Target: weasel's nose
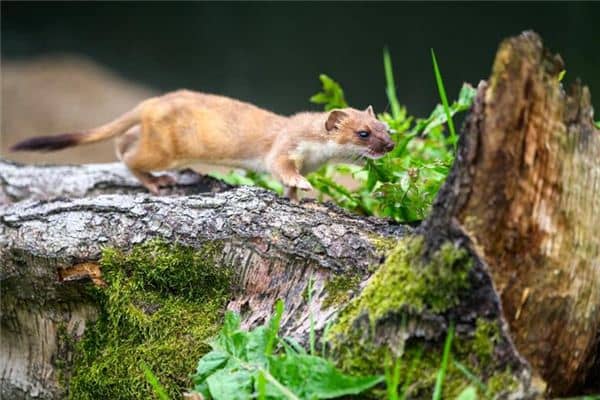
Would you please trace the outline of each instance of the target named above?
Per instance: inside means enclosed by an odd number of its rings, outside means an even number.
[[[390,151],[395,147],[395,143],[391,141],[387,141],[385,145],[385,149],[386,151]]]

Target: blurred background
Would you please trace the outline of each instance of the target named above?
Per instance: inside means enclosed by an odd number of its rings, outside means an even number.
[[[321,108],[308,102],[309,97],[320,89],[319,74],[326,73],[342,84],[350,104],[359,108],[372,104],[379,113],[387,106],[381,50],[387,45],[392,55],[399,101],[415,116],[427,116],[438,101],[429,50],[435,49],[450,99],[455,98],[463,81],[475,83],[488,77],[496,49],[502,39],[528,29],[538,31],[550,49],[561,54],[567,65],[566,84],[580,77],[591,89],[596,110],[600,109],[600,2],[500,3],[363,3],[317,2],[289,3],[194,3],[156,2],[106,3],[96,2],[44,3],[2,1],[1,6],[1,96],[0,155],[16,160],[40,163],[101,162],[115,160],[111,142],[44,154],[8,154],[7,149],[12,143],[30,136],[78,130],[107,122],[130,108],[143,98],[180,88],[217,93],[241,99],[282,114]]]

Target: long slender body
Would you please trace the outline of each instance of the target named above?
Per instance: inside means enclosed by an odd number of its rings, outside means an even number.
[[[307,190],[312,187],[302,175],[317,168],[327,161],[354,158],[359,156],[378,157],[393,148],[386,125],[377,120],[371,107],[364,110],[346,108],[323,113],[299,113],[287,118],[247,103],[221,96],[182,90],[143,101],[133,109],[108,124],[87,131],[31,138],[13,146],[13,150],[53,150],[117,137],[117,155],[151,192],[158,193],[160,187],[173,183],[169,175],[155,176],[149,172],[183,167],[197,161],[213,164],[270,172],[294,193],[297,188]]]

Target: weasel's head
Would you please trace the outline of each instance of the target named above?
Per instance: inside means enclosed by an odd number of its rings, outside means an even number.
[[[340,145],[348,147],[349,152],[366,157],[375,159],[383,156],[394,148],[395,144],[390,138],[388,125],[376,119],[373,109],[370,105],[366,110],[359,110],[351,108],[336,109],[329,112],[327,119],[325,123],[325,128],[332,138]]]

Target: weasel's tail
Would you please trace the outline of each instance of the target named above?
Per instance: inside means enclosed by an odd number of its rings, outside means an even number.
[[[125,133],[130,128],[140,122],[141,104],[120,117],[105,125],[87,131],[61,134],[53,136],[42,136],[30,138],[13,145],[10,150],[13,151],[52,151],[82,144],[97,142]]]

